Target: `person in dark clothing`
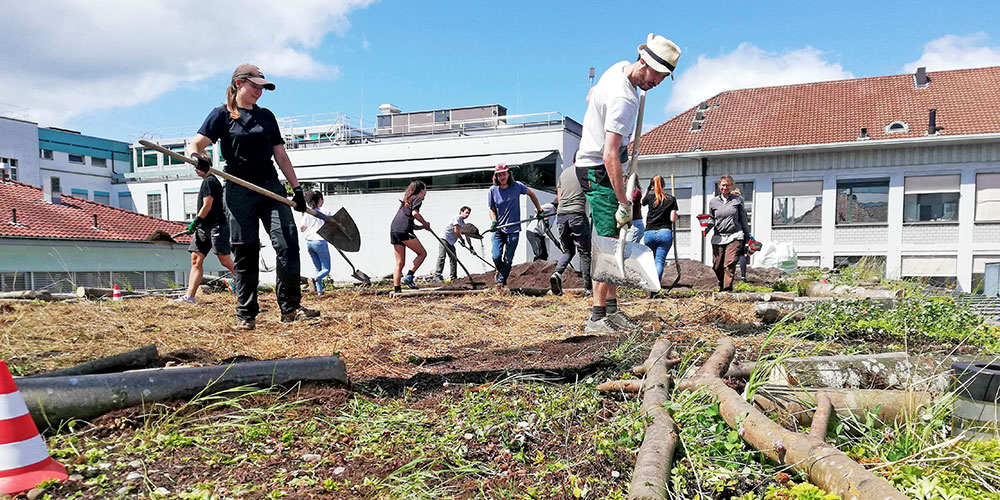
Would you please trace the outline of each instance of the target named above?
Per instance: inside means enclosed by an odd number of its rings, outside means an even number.
[[[641,203],[648,207],[644,237],[645,244],[654,252],[656,269],[659,278],[662,279],[666,258],[674,240],[673,227],[677,217],[677,203],[675,198],[664,191],[663,180],[662,176],[656,175],[651,180],[650,185]]]
[[[291,186],[296,210],[303,213],[306,208],[304,195],[286,151],[276,118],[271,111],[256,104],[265,89],[274,90],[275,85],[265,79],[259,68],[251,64],[242,64],[235,69],[227,90],[226,104],[211,111],[186,151],[197,163],[196,170],[207,171],[211,164],[206,148],[219,141],[226,172],[282,196],[286,196],[286,189],[279,180],[274,166],[275,162]],[[319,316],[319,312],[301,307],[299,246],[295,224],[290,207],[228,181],[223,190],[235,264],[238,328],[252,331],[259,311],[257,292],[259,277],[259,227],[262,222],[276,253],[276,293],[282,322],[291,322],[301,318]]]
[[[174,301],[181,302],[194,303],[198,289],[202,281],[204,260],[213,248],[215,251],[219,262],[235,276],[234,264],[231,255],[230,234],[224,209],[222,184],[214,175],[201,171],[195,171],[203,180],[199,191],[196,217],[188,226],[186,232],[194,235],[188,249],[191,254],[191,268],[187,293]]]
[[[562,274],[576,254],[580,254],[580,269],[585,286],[585,293],[592,294],[593,284],[591,277],[591,224],[586,214],[587,206],[586,196],[581,186],[575,167],[571,166],[564,169],[558,178],[557,197],[557,225],[562,251],[550,280],[550,289],[554,295],[562,295]]]
[[[396,264],[394,272],[394,291],[401,292],[401,283],[412,289],[418,288],[414,281],[414,274],[428,254],[415,234],[415,229],[425,229],[430,230],[430,225],[422,216],[419,211],[426,193],[426,185],[421,181],[412,181],[405,192],[399,208],[391,223],[390,230],[390,241],[394,248]],[[402,271],[405,264],[405,253],[407,247],[413,250],[416,254],[411,268],[403,278]],[[418,228],[414,225],[414,220],[418,220],[423,225]]]

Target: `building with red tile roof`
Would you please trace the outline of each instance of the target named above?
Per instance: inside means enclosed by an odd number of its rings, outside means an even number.
[[[917,73],[759,88],[730,90],[717,94],[641,135],[640,177],[647,180],[655,175],[673,176],[682,214],[676,240],[683,255],[708,261],[712,251],[692,216],[705,212],[720,175],[733,175],[746,201],[755,238],[762,241],[792,243],[800,265],[836,267],[867,257],[883,263],[889,277],[927,277],[969,291],[975,289],[988,262],[1000,262],[1000,67],[933,72],[918,68]]]
[[[189,236],[177,238],[178,244],[155,244],[147,240],[157,229],[172,234],[185,230],[185,224],[163,220],[134,212],[62,194],[15,181],[5,180],[0,183],[0,255],[0,287],[4,291],[31,289],[47,289],[51,291],[70,291],[76,286],[110,286],[115,283],[132,288],[161,288],[173,283],[183,283],[190,266],[190,258],[186,248]]]

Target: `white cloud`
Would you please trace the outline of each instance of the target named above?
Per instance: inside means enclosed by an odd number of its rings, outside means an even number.
[[[821,51],[810,47],[780,53],[766,51],[744,41],[733,51],[714,58],[700,54],[694,64],[680,72],[664,111],[667,115],[672,116],[692,106],[725,90],[792,84],[853,78],[852,74],[838,63],[825,60]],[[679,65],[685,66],[683,55]]]
[[[912,73],[919,67],[926,67],[929,72],[959,69],[974,68],[1000,65],[1000,47],[988,47],[989,36],[983,32],[978,32],[967,36],[947,35],[927,43],[924,47],[924,51],[918,60],[905,65],[902,70],[906,73]]]
[[[5,102],[30,109],[32,119],[44,125],[55,125],[75,115],[100,109],[135,105],[152,100],[183,83],[229,73],[239,63],[252,62],[260,66],[268,78],[336,78],[340,69],[317,60],[310,54],[330,32],[342,36],[350,26],[346,14],[365,6],[373,0],[242,0],[238,3],[191,0],[104,0],[98,1],[38,0],[31,2],[8,2],[4,7],[4,28],[0,33],[0,82]]]

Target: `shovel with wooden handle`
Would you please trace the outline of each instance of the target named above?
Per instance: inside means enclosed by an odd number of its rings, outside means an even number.
[[[334,216],[328,216],[311,208],[305,209],[307,213],[325,222],[316,233],[334,246],[354,271],[353,277],[367,285],[371,285],[371,280],[366,274],[356,269],[343,252],[357,252],[360,248],[360,233],[353,219],[343,206]],[[209,168],[210,173],[283,204],[294,207],[295,203],[284,197],[239,178],[215,168]],[[195,160],[152,142],[142,139],[137,142],[145,147],[156,151],[193,166],[197,164]]]
[[[479,286],[485,286],[485,283],[480,283],[475,281],[472,276],[464,265],[457,257],[457,252],[453,250],[453,246],[449,247],[444,240],[431,230],[427,229],[437,240],[446,251],[448,256],[454,260],[462,269],[468,277],[471,289],[474,290]]]
[[[626,237],[630,223],[619,229],[619,239],[615,239],[598,235],[592,236],[592,280],[632,288],[637,288],[656,293],[661,289],[659,277],[656,272],[653,252],[644,245],[627,241]],[[645,91],[641,91],[633,142],[633,154],[623,173],[627,176],[626,192],[630,198],[637,184],[637,165],[645,99]]]

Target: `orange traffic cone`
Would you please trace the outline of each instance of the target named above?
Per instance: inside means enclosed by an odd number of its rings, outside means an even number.
[[[115,301],[121,301],[122,299],[122,295],[118,285],[116,283],[113,287],[113,291],[112,300]]]
[[[0,494],[14,494],[32,489],[40,483],[53,479],[66,480],[68,476],[65,467],[51,458],[44,440],[40,435],[4,361],[0,360]]]

